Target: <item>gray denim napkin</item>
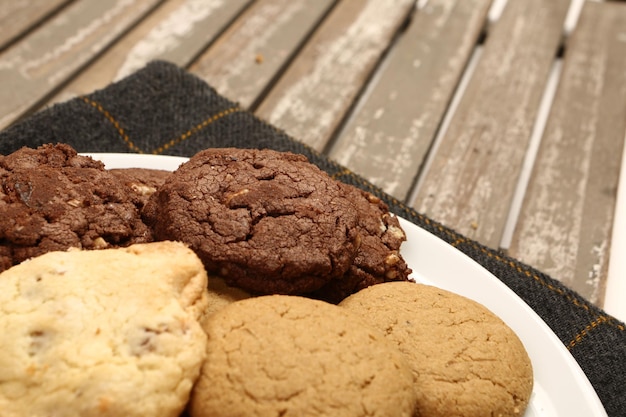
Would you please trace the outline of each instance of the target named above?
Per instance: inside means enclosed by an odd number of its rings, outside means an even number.
[[[626,416],[626,329],[624,324],[591,304],[577,294],[541,272],[467,238],[413,210],[353,173],[229,101],[201,80],[174,65],[156,60],[129,77],[87,96],[76,98],[41,111],[0,133],[0,154],[8,154],[24,146],[34,147],[47,143],[66,142],[80,152],[120,152],[190,156],[205,148],[215,147],[267,148],[304,154],[314,163],[337,179],[369,191],[386,201],[392,211],[444,240],[471,257],[501,280],[529,305],[549,326],[573,355],[593,385],[610,416]]]

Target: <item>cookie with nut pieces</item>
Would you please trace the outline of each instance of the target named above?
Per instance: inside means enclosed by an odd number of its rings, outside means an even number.
[[[144,206],[150,197],[165,181],[171,175],[171,171],[148,168],[115,168],[108,171],[115,176],[138,197],[140,208]]]
[[[397,217],[389,212],[388,206],[382,200],[370,193],[342,183],[346,195],[353,203],[358,216],[357,225],[357,230],[359,234],[359,248],[352,264],[344,276],[330,281],[319,290],[309,295],[333,303],[338,303],[347,296],[369,286],[390,281],[407,281],[411,271],[400,252],[400,247],[406,239],[406,235],[400,225]]]
[[[344,276],[352,264],[359,246],[356,210],[340,184],[301,155],[270,150],[220,148],[204,150],[196,154],[174,172],[149,200],[143,211],[143,218],[152,229],[156,239],[180,240],[190,245],[203,261],[208,272],[223,277],[227,284],[255,294],[300,294],[315,291],[331,280]]]
[[[152,240],[151,233],[142,220],[139,211],[139,198],[115,176],[105,170],[103,163],[81,155],[67,144],[48,144],[35,149],[23,148],[11,154],[0,157],[0,219],[0,272],[29,258],[52,251],[65,250],[72,247],[86,249],[99,249],[128,246],[137,243],[144,243]]]

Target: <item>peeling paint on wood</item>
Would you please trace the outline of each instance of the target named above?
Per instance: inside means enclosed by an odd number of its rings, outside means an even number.
[[[626,122],[626,42],[620,40],[620,29],[626,28],[626,5],[588,2],[584,7],[577,27],[567,48],[561,80],[539,150],[536,162],[509,253],[560,280],[593,302],[601,304],[602,284],[607,274],[609,248]]]
[[[0,51],[4,48],[17,37],[22,36],[35,25],[47,16],[70,2],[67,0],[23,0],[19,1],[11,0],[0,0]]]
[[[54,97],[50,102],[58,102],[105,87],[109,83],[120,79],[139,69],[152,60],[163,59],[184,67],[188,65],[221,31],[250,0],[171,0],[166,2],[131,31],[124,39],[109,50]]]
[[[184,2],[150,31],[139,42],[135,43],[127,54],[124,62],[117,72],[115,80],[122,78],[142,67],[151,60],[161,58],[176,62],[183,66],[189,63],[192,57],[216,35],[219,29],[225,27],[229,20],[245,5],[247,1],[207,0],[189,0]],[[195,36],[199,40],[192,48],[186,40]],[[224,16],[216,16],[221,12]],[[176,59],[177,54],[180,58]]]
[[[486,41],[484,51],[473,75],[419,189],[413,205],[418,210],[462,233],[490,247],[497,247],[500,241],[541,99],[560,40],[569,2],[565,0],[546,1],[540,0],[509,0],[501,18],[494,25]]]
[[[283,129],[289,134],[318,150],[322,150],[338,125],[391,40],[414,6],[414,0],[343,0],[332,12],[258,109],[257,115]]]
[[[62,82],[67,79],[130,27],[156,4],[157,0],[121,0],[105,2],[98,0],[86,0],[69,5],[62,15],[58,15],[32,33],[15,47],[8,50],[0,56],[0,84],[11,87],[0,90],[0,128],[4,128],[34,106]]]
[[[243,108],[248,108],[260,95],[328,9],[333,4],[334,0],[320,0],[313,2],[306,0],[261,0],[254,3],[229,29],[217,42],[190,67],[190,71],[203,79],[223,95],[238,102]]]
[[[381,187],[385,191],[401,200],[406,198],[444,115],[459,80],[485,23],[491,0],[431,0],[419,11],[390,54],[389,59],[370,94],[365,99],[338,139],[330,153],[332,158]]]

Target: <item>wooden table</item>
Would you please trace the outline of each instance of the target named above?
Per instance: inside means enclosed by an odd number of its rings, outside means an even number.
[[[158,58],[174,62],[205,80],[219,92],[317,150],[324,153],[429,216],[486,245],[499,249],[553,276],[618,317],[626,318],[621,301],[626,300],[626,178],[618,194],[626,128],[626,2],[568,0],[217,0],[0,0],[0,129],[44,107],[101,88]]]

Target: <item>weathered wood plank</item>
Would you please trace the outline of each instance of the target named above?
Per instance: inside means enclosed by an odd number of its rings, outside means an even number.
[[[7,45],[17,38],[21,36],[52,13],[70,2],[72,0],[23,0],[19,1],[11,0],[0,0],[0,51],[6,48]]]
[[[85,0],[70,5],[64,11],[33,32],[19,43],[0,55],[0,84],[9,88],[0,89],[0,129],[5,127],[27,112],[102,51],[121,34],[153,8],[158,0],[119,0],[113,1]]]
[[[306,0],[259,0],[252,5],[217,41],[207,52],[197,59],[190,68],[191,72],[200,77],[222,94],[237,102],[244,108],[249,108],[268,86],[297,50],[299,46],[336,0],[322,0],[313,2]]]
[[[562,75],[555,99],[542,140],[510,250],[510,254],[537,267],[563,282],[593,302],[602,303],[602,282],[606,277],[617,189],[626,124],[626,4],[586,2],[577,26],[566,49]]]
[[[64,101],[75,96],[88,93],[96,89],[103,88],[111,82],[121,79],[155,59],[167,60],[183,67],[189,65],[221,32],[251,0],[169,0],[134,28],[110,49],[78,76],[52,99],[51,102]]]
[[[414,8],[414,0],[342,0],[331,12],[256,111],[257,115],[283,129],[291,135],[318,150],[322,150],[363,86],[366,80],[401,26]]]
[[[418,191],[413,206],[420,211],[468,236],[490,247],[497,247],[500,242],[514,192],[543,93],[561,38],[563,25],[568,10],[569,0],[509,0],[500,19],[495,23],[487,38],[482,55],[435,154]]]
[[[376,184],[388,193],[401,200],[406,199],[430,145],[443,118],[444,114],[484,25],[491,0],[430,0],[425,7],[418,12],[391,52],[383,69],[369,95],[365,98],[329,153],[330,157]]]

